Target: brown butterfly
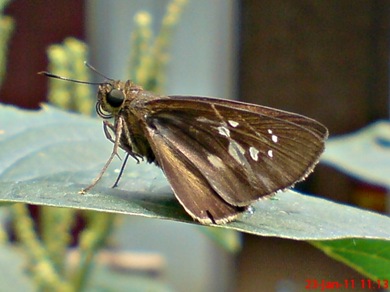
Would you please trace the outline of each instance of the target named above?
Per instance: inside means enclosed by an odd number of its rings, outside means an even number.
[[[301,115],[267,107],[235,101],[197,96],[159,96],[147,91],[130,81],[117,81],[104,77],[108,80],[99,84],[96,107],[98,115],[103,118],[104,130],[107,138],[114,143],[113,152],[94,182],[83,191],[87,191],[96,185],[117,153],[120,147],[136,160],[145,159],[149,163],[156,163],[164,172],[176,197],[190,216],[203,224],[221,224],[233,220],[253,202],[287,188],[304,179],[312,171],[324,149],[324,142],[328,135],[328,130],[321,123]],[[39,72],[49,77],[82,83],[92,83],[65,78],[46,72]],[[91,65],[86,66],[97,72]]]

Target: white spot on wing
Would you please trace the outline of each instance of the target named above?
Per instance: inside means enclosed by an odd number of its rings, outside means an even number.
[[[267,155],[268,153],[268,156],[272,158],[273,156],[273,150],[268,150]]]
[[[270,129],[268,129],[268,133],[271,134],[274,132]]]
[[[208,161],[215,167],[218,168],[223,168],[223,164],[224,165],[222,160],[218,157],[214,155],[211,154],[207,156]]]
[[[226,137],[230,137],[230,130],[223,126],[221,126],[217,128],[219,132],[219,134]]]
[[[249,149],[249,152],[251,157],[254,161],[258,161],[258,158],[259,150],[254,147],[251,146]]]
[[[238,126],[240,124],[237,122],[232,120],[228,120],[228,122],[230,125],[230,126],[234,127],[234,128]]]
[[[272,137],[271,137],[273,142],[276,143],[278,142],[278,137],[276,135],[272,135]]]

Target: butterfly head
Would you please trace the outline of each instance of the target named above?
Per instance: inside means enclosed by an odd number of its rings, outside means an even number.
[[[96,110],[99,115],[103,118],[110,118],[117,115],[120,111],[123,106],[125,100],[125,96],[123,82],[117,81],[112,81],[114,82],[104,83],[100,84],[97,97]]]
[[[49,72],[43,71],[37,73],[44,75],[48,77],[72,82],[77,83],[93,85],[99,85],[96,107],[96,110],[99,116],[106,119],[112,118],[118,116],[126,101],[127,100],[131,101],[135,98],[138,93],[142,88],[129,81],[124,82],[111,79],[101,73],[88,63],[84,62],[87,67],[99,75],[105,78],[107,80],[99,83],[79,80],[60,76]]]
[[[99,116],[103,118],[111,118],[117,116],[120,112],[126,102],[134,99],[137,94],[142,88],[136,86],[130,81],[125,82],[119,81],[113,81],[100,84],[97,97],[96,110]]]

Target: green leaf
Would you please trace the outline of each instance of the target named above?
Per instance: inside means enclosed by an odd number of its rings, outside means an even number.
[[[32,204],[93,210],[180,221],[190,223],[194,223],[174,197],[164,176],[159,168],[145,163],[137,164],[133,161],[128,164],[118,188],[114,189],[110,188],[116,177],[122,162],[118,160],[111,165],[101,182],[86,195],[81,195],[77,192],[90,183],[111,153],[112,145],[104,136],[99,120],[69,113],[47,106],[40,111],[23,111],[12,107],[0,106],[0,201],[28,203]],[[290,191],[287,191],[267,200],[261,200],[253,204],[252,212],[245,213],[237,220],[219,227],[260,235],[303,240],[318,240],[352,238],[390,239],[390,221],[389,217]]]
[[[311,242],[313,245],[322,250],[328,255],[350,266],[370,278],[381,281],[390,279],[390,241],[376,240],[348,239],[341,239],[343,240],[323,241],[319,241]]]
[[[362,181],[385,187],[390,190],[390,121],[379,121],[356,132],[331,139],[327,142],[325,152],[322,157],[321,161],[353,177]]]

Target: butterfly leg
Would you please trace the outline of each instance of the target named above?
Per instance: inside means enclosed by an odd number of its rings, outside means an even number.
[[[137,153],[132,152],[131,142],[130,131],[125,122],[123,125],[123,130],[121,140],[121,142],[119,146],[127,152],[119,173],[117,178],[112,187],[113,188],[117,187],[121,177],[123,173],[128,160],[129,156],[133,157],[136,161],[138,164],[139,162],[139,158],[143,160],[143,157]],[[109,124],[108,127],[110,126]]]
[[[139,163],[139,159],[137,158],[143,158],[142,156],[137,154],[133,152],[130,146],[125,147],[127,146],[125,145],[130,145],[131,140],[129,136],[129,132],[125,124],[123,124],[124,130],[122,133],[121,142],[120,140],[119,147],[120,147],[127,152],[119,173],[112,187],[113,188],[117,187],[121,177],[123,173],[128,160],[129,156],[133,157],[136,161],[138,163]],[[108,121],[104,120],[103,123],[103,128],[106,138],[113,143],[115,143],[115,141],[112,137],[111,132],[115,132],[115,128],[113,124]],[[129,142],[123,144],[122,139],[124,139]],[[120,159],[119,154],[118,157]]]
[[[115,143],[115,140],[113,139],[109,130],[112,130],[110,131],[115,132],[115,128],[113,124],[106,120],[103,120],[103,127],[104,133],[107,139],[113,143]]]
[[[83,194],[85,193],[94,187],[100,180],[110,164],[114,158],[114,157],[118,155],[117,151],[120,145],[120,139],[122,135],[123,127],[123,120],[120,116],[115,124],[115,128],[112,124],[106,127],[110,127],[113,130],[115,130],[115,140],[113,140],[114,145],[113,150],[109,158],[98,175],[89,186],[81,190],[80,193]]]
[[[127,161],[130,155],[131,154],[127,153],[125,158],[123,162],[119,173],[116,180],[112,186],[112,188],[113,188],[117,187],[120,180],[124,171],[125,167],[127,163]]]
[[[115,132],[115,128],[113,124],[108,121],[104,120],[103,123],[103,128],[106,138],[113,143],[115,143],[115,141],[112,137],[110,131]],[[126,164],[127,164],[128,158],[130,155],[131,154],[127,153],[125,158],[122,164],[119,174],[118,174],[117,178],[112,186],[112,188],[113,188],[117,187],[120,179],[122,175]],[[120,143],[119,147],[124,148]],[[118,154],[118,157],[121,161],[121,159]]]
[[[138,154],[133,152],[131,146],[130,147],[131,143],[130,135],[127,133],[129,132],[126,127],[126,124],[123,124],[124,130],[123,132],[122,130],[122,135],[121,139],[119,143],[119,147],[126,151],[128,156],[129,155],[139,163],[139,157],[143,160],[142,156]],[[115,143],[115,141],[112,137],[110,131],[115,132],[115,128],[114,125],[109,122],[105,120],[103,122],[103,128],[106,138],[113,143]],[[118,157],[121,161],[121,159],[118,154]],[[124,140],[128,142],[124,142],[124,141]],[[122,166],[123,170],[124,166]],[[127,160],[126,157],[125,160]],[[125,161],[124,164],[126,164]],[[130,145],[128,146],[125,145]]]
[[[104,120],[103,123],[103,127],[104,133],[107,139],[113,143],[115,144],[115,140],[112,137],[110,130],[114,133],[116,132],[115,130],[115,126],[111,123],[108,121]],[[117,156],[120,160],[122,160],[118,153]],[[121,143],[119,143],[119,147],[121,147]]]

